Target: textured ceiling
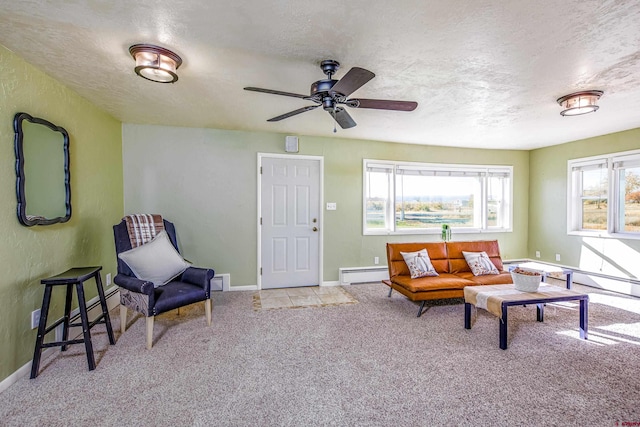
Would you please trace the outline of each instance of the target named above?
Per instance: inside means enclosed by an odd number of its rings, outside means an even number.
[[[473,0],[407,0],[396,2],[373,0],[296,0],[284,1],[262,0],[136,0],[37,0],[0,0],[0,43],[123,122],[277,132],[298,135],[333,136],[333,119],[319,108],[272,124],[265,120],[311,103],[300,99],[244,91],[242,87],[251,86],[307,94],[311,83],[325,77],[319,67],[320,60],[335,59],[343,65],[334,78],[341,78],[353,65],[373,71],[377,76],[351,96],[355,97],[417,101],[419,107],[413,112],[348,109],[358,126],[335,133],[339,137],[450,146],[510,149],[530,149],[640,127],[640,2],[620,0]],[[156,84],[135,76],[128,47],[137,43],[152,43],[171,49],[183,58],[176,84]],[[557,97],[583,89],[604,90],[598,113],[575,117],[561,117]]]

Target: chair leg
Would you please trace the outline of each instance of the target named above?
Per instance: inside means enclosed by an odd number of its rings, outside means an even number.
[[[122,335],[126,330],[127,312],[127,307],[121,303],[120,308],[120,329]]]
[[[208,327],[209,326],[211,326],[212,320],[212,299],[208,299],[204,301],[205,307],[206,317]]]
[[[146,318],[146,341],[147,349],[151,349],[152,348],[153,340],[153,332],[154,316],[149,316],[147,317]]]

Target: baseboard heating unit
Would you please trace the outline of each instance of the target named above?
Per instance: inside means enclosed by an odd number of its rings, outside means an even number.
[[[347,285],[357,283],[377,282],[383,280],[389,279],[388,269],[387,266],[373,266],[369,267],[339,268],[339,279],[341,285]]]

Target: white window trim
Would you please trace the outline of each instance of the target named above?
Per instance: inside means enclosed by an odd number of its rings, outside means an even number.
[[[634,160],[640,160],[640,150],[631,150],[629,151],[619,152],[568,160],[567,165],[567,234],[577,236],[621,239],[640,240],[640,232],[616,232],[615,230],[619,207],[619,196],[617,186],[618,174],[617,170],[614,166],[616,162],[627,160],[634,157]],[[607,167],[608,181],[607,204],[607,230],[588,230],[578,229],[579,219],[578,217],[581,211],[577,207],[577,201],[581,196],[577,193],[581,186],[574,182],[573,168],[576,166],[586,166],[599,163],[606,163]]]
[[[505,220],[509,222],[507,227],[487,226],[487,180],[483,180],[481,188],[481,197],[479,209],[481,209],[480,216],[481,227],[455,227],[455,234],[505,233],[513,231],[513,187],[514,183],[513,166],[509,165],[448,164],[436,163],[426,163],[386,160],[363,159],[362,224],[363,235],[438,235],[442,232],[440,228],[418,228],[395,230],[395,203],[396,179],[398,167],[409,169],[414,168],[425,168],[443,171],[476,172],[481,171],[485,173],[495,169],[502,170],[508,170],[509,178],[509,187],[505,193],[508,198],[503,205]],[[367,191],[368,187],[367,176],[367,163],[382,165],[393,165],[392,177],[389,197],[392,202],[385,218],[390,219],[391,223],[387,229],[367,229]]]

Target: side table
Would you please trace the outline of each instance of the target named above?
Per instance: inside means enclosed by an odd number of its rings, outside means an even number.
[[[512,271],[516,268],[520,267],[525,269],[539,271],[542,275],[542,282],[545,282],[547,277],[552,273],[556,273],[565,275],[566,279],[566,289],[571,289],[573,281],[573,276],[574,270],[565,267],[555,266],[533,262],[524,262],[526,263],[514,264],[509,266],[508,271]]]
[[[89,370],[95,370],[95,361],[91,339],[90,329],[97,324],[105,324],[110,344],[114,345],[115,341],[100,274],[101,266],[93,267],[73,268],[58,275],[40,280],[45,287],[43,300],[30,378],[37,378],[41,355],[43,348],[60,346],[62,351],[66,351],[68,345],[81,343],[85,344]],[[46,326],[51,297],[52,288],[59,285],[66,285],[66,295],[64,317],[48,327]],[[91,278],[95,279],[102,312],[93,322],[89,322],[83,286],[83,282]],[[75,285],[78,300],[81,323],[70,324],[73,285]],[[44,336],[61,324],[63,324],[63,334],[62,341],[44,343]],[[83,338],[69,340],[69,327],[82,326]]]

